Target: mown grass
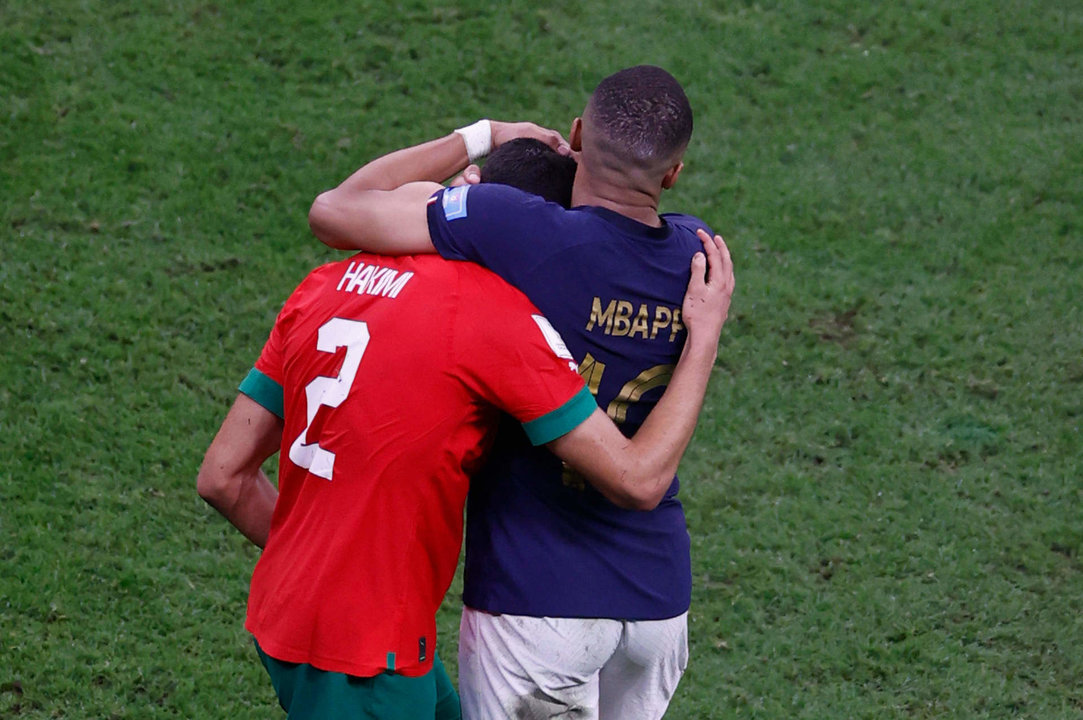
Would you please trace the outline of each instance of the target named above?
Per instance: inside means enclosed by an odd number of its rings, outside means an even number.
[[[740,283],[705,415],[682,474],[696,569],[691,663],[668,717],[1067,718],[1083,715],[1083,587],[1079,417],[1083,411],[1083,252],[1082,11],[1064,3],[698,3],[396,4],[371,0],[334,8],[281,3],[3,3],[0,37],[0,527],[0,717],[269,717],[275,702],[241,624],[254,551],[194,495],[194,477],[202,454],[285,296],[308,268],[333,256],[308,236],[304,215],[312,197],[370,157],[489,115],[566,127],[598,79],[625,64],[664,64],[685,83],[698,116],[685,174],[662,208],[698,213],[728,237]],[[455,596],[441,613],[443,656],[454,666]]]

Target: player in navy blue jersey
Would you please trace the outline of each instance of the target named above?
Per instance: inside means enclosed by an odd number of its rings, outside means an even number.
[[[309,217],[314,233],[331,246],[393,253],[438,251],[444,257],[481,263],[523,290],[561,332],[598,402],[629,436],[636,430],[661,395],[685,340],[680,310],[691,257],[701,246],[697,235],[709,231],[696,217],[657,213],[660,194],[676,182],[692,129],[692,112],[681,86],[662,69],[642,65],[606,77],[594,92],[582,116],[573,121],[568,146],[580,156],[569,209],[506,186],[483,184],[443,189],[431,183],[458,170],[451,155],[488,149],[483,127],[471,126],[440,140],[377,159],[316,200]],[[565,470],[553,455],[533,448],[511,423],[503,427],[485,468],[473,480],[468,509],[464,612],[460,643],[460,684],[465,718],[552,716],[573,707],[583,708],[583,717],[661,717],[687,663],[687,617],[691,588],[689,541],[676,481],[636,511],[618,507]],[[499,145],[518,129],[563,150],[563,140],[529,126],[491,123],[491,144]],[[366,187],[358,178],[382,178]]]

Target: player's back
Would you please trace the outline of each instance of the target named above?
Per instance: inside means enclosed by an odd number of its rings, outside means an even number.
[[[468,473],[478,463],[486,433],[494,427],[498,404],[528,420],[537,390],[524,402],[504,381],[498,368],[528,354],[511,341],[532,331],[543,346],[534,308],[525,297],[488,271],[463,263],[450,263],[433,256],[387,258],[363,255],[315,269],[288,299],[256,368],[282,387],[285,407],[279,490],[269,541],[254,573],[247,625],[271,657],[368,676],[390,667],[409,674],[431,662],[435,629],[433,615],[453,576],[462,538],[462,509],[468,487]],[[551,357],[554,367],[571,377],[551,395],[571,394],[581,385],[564,361]],[[518,372],[544,384],[525,367]],[[568,397],[554,397],[553,406],[561,405]],[[552,409],[540,400],[538,413]]]
[[[682,348],[685,335],[680,313],[692,255],[703,248],[694,232],[705,224],[690,216],[667,215],[662,227],[652,228],[605,209],[584,207],[568,211],[507,188],[491,189],[483,185],[456,191],[458,198],[429,211],[429,230],[441,254],[481,262],[524,291],[561,332],[600,406],[631,436],[661,396]],[[657,619],[676,616],[688,608],[691,589],[689,540],[675,482],[658,508],[648,513],[621,510],[566,471],[552,455],[529,445],[515,427],[503,426],[492,456],[472,485],[468,517],[465,603],[479,610],[539,616]]]

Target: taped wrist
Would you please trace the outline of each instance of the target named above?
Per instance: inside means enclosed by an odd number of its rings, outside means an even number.
[[[482,119],[470,125],[455,130],[454,132],[461,135],[465,143],[469,160],[472,163],[481,158],[485,157],[491,151],[492,139],[492,133],[490,120]]]

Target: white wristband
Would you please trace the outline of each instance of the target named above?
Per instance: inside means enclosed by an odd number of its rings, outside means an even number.
[[[470,125],[454,130],[461,135],[465,143],[468,156],[471,163],[489,154],[492,144],[492,133],[490,120],[482,119]]]

